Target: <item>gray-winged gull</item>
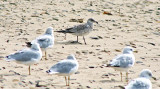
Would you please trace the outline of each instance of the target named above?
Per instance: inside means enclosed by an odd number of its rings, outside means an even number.
[[[54,36],[53,31],[53,27],[48,27],[45,33],[42,35],[38,37],[34,40],[31,42],[26,42],[26,43],[29,48],[32,44],[33,43],[37,42],[38,44],[39,42],[40,48],[43,50],[41,51],[45,51],[45,60],[47,60],[47,54],[46,50],[49,48],[53,47],[54,43]]]
[[[152,76],[152,72],[148,69],[143,69],[140,74],[139,76],[140,77],[133,80],[131,80],[129,84],[124,88],[127,89],[152,89],[152,84],[150,80],[148,79],[152,78],[156,79]]]
[[[69,55],[66,60],[63,60],[54,65],[47,71],[46,72],[50,74],[55,74],[60,76],[64,76],[66,81],[66,86],[69,86],[70,76],[71,74],[75,73],[78,69],[79,65],[74,55]],[[68,84],[67,81],[67,75],[68,77]]]
[[[126,80],[128,83],[128,69],[132,67],[133,66],[135,62],[135,58],[133,52],[133,48],[128,46],[123,49],[123,54],[121,54],[115,57],[107,66],[110,67],[114,68],[116,70],[120,71],[121,77],[121,82],[122,80],[122,73],[123,71],[126,72]]]
[[[29,66],[28,71],[29,69],[29,76],[31,74],[30,71],[30,66],[38,62],[39,62],[42,57],[42,52],[40,48],[38,43],[33,43],[31,47],[31,48],[21,50],[13,54],[11,54],[5,57],[7,58],[4,60],[9,61],[14,61],[18,63],[28,65]]]

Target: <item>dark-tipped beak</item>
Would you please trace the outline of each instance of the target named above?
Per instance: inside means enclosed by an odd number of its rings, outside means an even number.
[[[157,80],[157,78],[156,77],[152,77],[152,79]]]
[[[135,50],[132,52],[137,53],[139,52]]]
[[[96,21],[94,22],[98,24],[98,22]]]

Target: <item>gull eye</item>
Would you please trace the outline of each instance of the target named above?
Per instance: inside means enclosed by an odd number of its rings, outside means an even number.
[[[150,74],[149,72],[149,76],[152,76],[151,72]]]

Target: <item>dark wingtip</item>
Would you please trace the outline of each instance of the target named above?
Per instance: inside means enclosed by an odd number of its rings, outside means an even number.
[[[6,56],[4,60],[6,61],[10,61],[10,55]]]
[[[70,31],[70,30],[74,28],[66,28],[68,29],[57,31],[54,32],[65,33],[63,34],[70,33],[75,33]]]
[[[107,64],[106,68],[107,67],[111,67],[111,64]]]
[[[9,56],[6,56],[7,59]]]
[[[10,57],[8,56],[4,57],[8,59]]]
[[[119,67],[121,66],[115,65],[107,64],[106,68],[107,67]]]
[[[53,32],[65,33],[67,32],[65,30],[61,30],[59,31],[55,31]]]
[[[31,45],[31,42],[24,42],[28,45],[25,46],[30,47],[31,47],[32,43]]]
[[[50,73],[52,71],[48,70],[47,69],[46,73]]]

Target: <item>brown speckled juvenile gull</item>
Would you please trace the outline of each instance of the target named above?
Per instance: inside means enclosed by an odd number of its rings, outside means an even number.
[[[91,18],[90,17],[87,21],[87,23],[82,24],[74,26],[70,28],[68,28],[64,30],[59,31],[55,31],[55,32],[66,33],[64,34],[69,33],[73,35],[76,35],[77,37],[77,43],[78,41],[78,36],[83,36],[84,43],[86,44],[86,42],[84,36],[89,34],[93,29],[93,23],[97,23],[98,25],[98,22]]]

